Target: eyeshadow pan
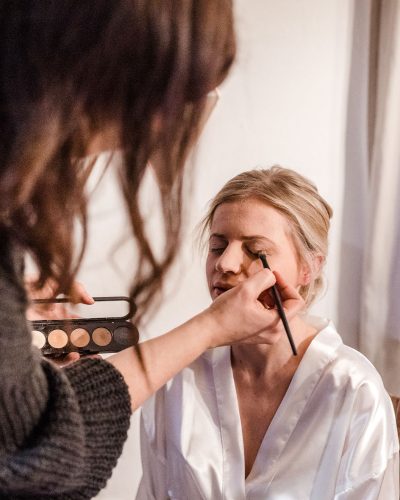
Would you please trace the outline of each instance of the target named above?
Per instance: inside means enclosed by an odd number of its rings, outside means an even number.
[[[112,338],[111,332],[106,328],[102,327],[98,327],[93,331],[92,336],[93,341],[99,346],[105,346],[109,344],[111,342]]]
[[[114,333],[114,337],[115,341],[122,345],[128,346],[132,345],[135,339],[135,333],[134,329],[127,326],[120,326],[115,329]]]
[[[66,332],[64,330],[60,329],[55,329],[50,332],[48,336],[48,341],[51,346],[55,348],[63,348],[68,342],[68,336]]]
[[[46,342],[46,340],[45,336],[42,331],[37,330],[33,330],[32,333],[32,344],[38,348],[40,349],[43,348]]]
[[[90,340],[90,336],[88,331],[86,329],[82,328],[77,328],[72,331],[70,335],[70,339],[71,343],[77,347],[83,347],[87,346]]]

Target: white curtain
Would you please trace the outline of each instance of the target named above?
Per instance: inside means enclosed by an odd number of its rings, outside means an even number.
[[[400,0],[381,0],[376,4],[378,8],[373,11],[372,23],[376,22],[378,27],[376,55],[376,65],[371,67],[371,80],[377,84],[371,86],[376,98],[369,100],[373,107],[373,129],[369,167],[367,234],[363,272],[363,281],[361,303],[361,313],[360,348],[380,371],[388,392],[400,396]],[[372,45],[375,37],[371,37]]]

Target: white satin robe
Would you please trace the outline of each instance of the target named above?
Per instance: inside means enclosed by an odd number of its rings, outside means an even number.
[[[245,480],[243,442],[237,398],[230,360],[230,347],[223,347],[209,351],[177,376],[144,405],[142,412],[141,437],[143,476],[136,500],[164,500],[168,498],[183,500],[262,500],[266,499],[279,500],[399,500],[399,447],[393,407],[376,370],[364,356],[344,344],[332,324],[319,320],[320,331],[309,346],[265,435],[251,472]]]

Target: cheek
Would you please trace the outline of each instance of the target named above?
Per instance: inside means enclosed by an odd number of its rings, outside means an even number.
[[[207,257],[206,264],[206,276],[208,285],[210,285],[210,281],[212,277],[215,267],[215,259],[210,253]]]
[[[292,267],[289,270],[288,268],[284,274],[283,272],[283,277],[286,282],[296,288],[300,285],[300,277],[298,272],[296,268]]]
[[[286,282],[293,286],[297,287],[300,283],[300,270],[296,260],[291,254],[285,258],[280,257],[272,258],[268,259],[270,266],[273,271],[278,271]]]
[[[247,276],[252,276],[263,268],[263,266],[260,260],[258,259],[254,260],[251,260],[248,264],[246,268],[246,272]]]

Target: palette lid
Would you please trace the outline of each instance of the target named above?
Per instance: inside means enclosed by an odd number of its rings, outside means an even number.
[[[128,312],[125,314],[116,316],[110,315],[111,316],[87,317],[83,319],[89,319],[105,321],[128,320],[132,318],[137,311],[137,307],[134,301],[128,297],[124,296],[104,296],[100,297],[92,297],[95,302],[128,302]],[[39,304],[72,303],[70,297],[60,297],[62,298],[38,299],[32,300],[32,303]],[[64,318],[73,323],[74,319],[72,318]],[[83,318],[76,318],[78,322]],[[86,307],[90,308],[91,304]]]

